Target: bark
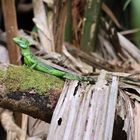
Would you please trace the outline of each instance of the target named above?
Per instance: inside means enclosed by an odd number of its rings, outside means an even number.
[[[64,81],[56,77],[49,75],[44,74],[40,72],[33,70],[24,66],[4,65],[1,64],[0,67],[0,107],[1,107],[15,111],[24,113],[36,118],[43,120],[47,122],[50,122],[54,109],[60,94],[64,83]]]
[[[17,48],[13,41],[13,39],[12,41],[13,37],[17,36],[17,21],[15,7],[15,0],[2,0],[2,4],[4,17],[4,23],[6,31],[7,37],[7,45],[9,54],[10,62],[10,63],[15,64],[19,64],[20,62],[18,60],[20,55],[19,50],[18,46]]]
[[[54,22],[53,27],[53,32],[54,36],[55,48],[56,52],[61,53],[62,53],[62,48],[64,40],[64,33],[66,20],[67,12],[67,2],[62,0],[58,1],[59,0],[55,0],[54,3],[54,11],[53,24]]]

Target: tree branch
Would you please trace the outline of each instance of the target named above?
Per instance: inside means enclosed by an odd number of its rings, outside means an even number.
[[[63,87],[64,81],[56,77],[39,72],[26,67],[26,66],[5,65],[0,64],[0,107],[1,107],[15,111],[21,112],[29,115],[35,118],[38,118],[47,122],[51,121],[51,117],[58,99]]]

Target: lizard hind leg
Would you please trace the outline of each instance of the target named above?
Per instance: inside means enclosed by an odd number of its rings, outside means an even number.
[[[39,64],[37,63],[35,63],[31,65],[30,68],[33,69]]]

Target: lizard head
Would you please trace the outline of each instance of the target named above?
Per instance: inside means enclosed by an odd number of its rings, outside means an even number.
[[[22,37],[14,37],[13,40],[19,47],[23,49],[27,49],[28,48],[30,44],[28,40]]]

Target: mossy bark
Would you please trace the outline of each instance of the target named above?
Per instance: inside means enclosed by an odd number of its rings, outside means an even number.
[[[63,80],[53,76],[45,74],[42,73],[31,69],[25,66],[4,65],[0,65],[0,107],[1,107],[15,111],[21,112],[48,122],[50,121],[52,114],[58,99],[63,87],[64,82]]]

